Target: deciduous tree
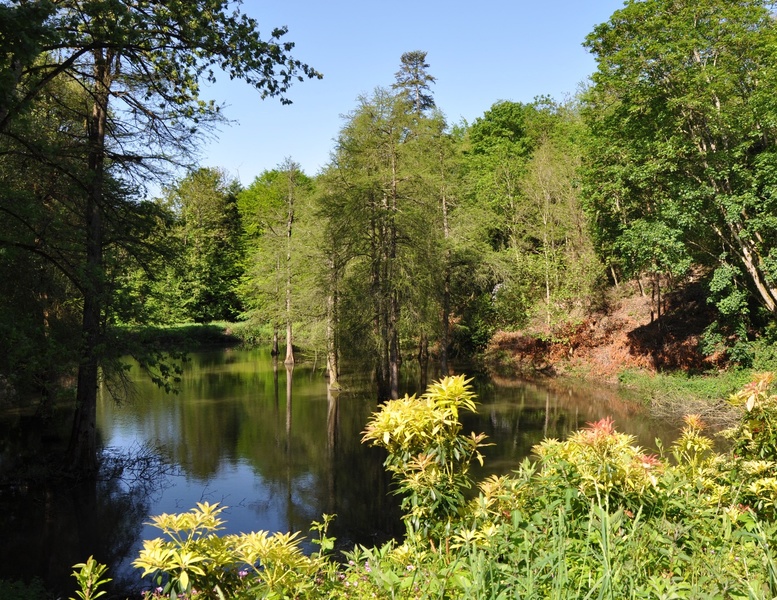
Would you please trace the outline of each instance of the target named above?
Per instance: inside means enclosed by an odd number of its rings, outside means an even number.
[[[167,280],[177,292],[175,301],[184,320],[203,322],[218,320],[234,320],[242,311],[237,290],[242,274],[241,226],[237,203],[239,184],[217,169],[201,168],[194,171],[166,190],[166,203],[172,210],[176,220],[173,230],[179,252],[177,260],[172,261],[173,277]]]
[[[302,172],[299,164],[288,157],[278,168],[261,174],[240,196],[240,209],[245,223],[247,250],[246,279],[242,288],[254,320],[271,323],[274,330],[273,351],[278,354],[278,330],[282,325],[286,331],[285,363],[294,364],[292,324],[303,316],[298,303],[304,294],[302,287],[311,285],[311,275],[306,267],[306,250],[315,245],[313,237],[295,235],[301,213],[306,216],[307,204],[313,189],[313,181]]]
[[[84,241],[81,286],[83,309],[80,361],[78,367],[76,409],[70,453],[71,464],[82,471],[93,471],[96,465],[95,408],[102,330],[108,304],[105,281],[105,257],[106,231],[112,215],[107,199],[128,191],[113,184],[159,166],[159,160],[185,155],[198,128],[213,123],[220,117],[217,105],[200,98],[200,82],[214,80],[217,68],[254,86],[263,97],[278,96],[285,102],[285,92],[294,80],[319,74],[290,56],[293,43],[280,41],[286,29],[274,29],[267,40],[261,38],[256,21],[231,8],[226,0],[198,0],[190,2],[100,0],[94,1],[68,0],[40,4],[41,12],[4,53],[0,115],[0,132],[10,136],[11,124],[52,88],[51,83],[60,76],[80,86],[85,92],[83,105],[71,106],[85,128],[72,134],[80,141],[80,169],[76,172],[66,169],[83,199],[82,222]],[[2,6],[4,14],[16,18],[31,7],[29,3],[18,0]]]
[[[777,83],[777,34],[772,3],[762,0],[703,0],[691,3],[680,0],[633,0],[590,34],[585,44],[596,57],[598,68],[586,97],[593,144],[588,156],[587,197],[589,213],[597,226],[600,248],[608,255],[635,245],[634,252],[652,262],[651,248],[658,249],[671,264],[660,266],[669,271],[688,258],[739,276],[729,279],[728,294],[739,295],[735,282],[746,283],[752,298],[773,315],[777,313],[777,200],[774,192],[777,169],[777,98],[773,92]],[[619,254],[620,266],[631,260],[628,255]]]

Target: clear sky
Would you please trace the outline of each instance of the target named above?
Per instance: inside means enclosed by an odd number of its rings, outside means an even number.
[[[587,34],[623,5],[623,0],[482,0],[467,2],[459,0],[395,0],[377,3],[373,0],[244,0],[242,10],[258,20],[264,38],[275,27],[285,25],[290,29],[285,38],[297,44],[292,55],[323,73],[324,79],[295,83],[288,95],[294,104],[286,107],[274,99],[261,100],[256,92],[242,82],[228,80],[206,90],[207,96],[226,105],[226,116],[237,123],[220,128],[218,139],[201,146],[201,165],[222,168],[248,186],[262,171],[275,168],[288,156],[300,163],[305,172],[314,176],[328,161],[344,115],[355,108],[358,96],[392,84],[403,52],[426,50],[429,73],[438,79],[432,88],[436,103],[450,122],[473,121],[501,99],[528,103],[541,94],[560,100],[573,93],[595,71],[595,59],[581,46]]]

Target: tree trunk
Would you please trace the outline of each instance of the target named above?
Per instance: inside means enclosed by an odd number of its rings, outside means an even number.
[[[611,276],[612,276],[614,284],[616,289],[619,288],[619,283],[616,271],[615,270],[613,265],[611,263],[610,268]]]
[[[105,140],[110,88],[112,83],[112,65],[114,57],[110,51],[96,50],[93,55],[94,61],[95,88],[92,95],[93,100],[92,113],[88,122],[88,171],[90,179],[88,183],[85,214],[86,220],[86,260],[82,325],[82,343],[77,377],[76,408],[68,453],[70,468],[85,475],[93,475],[97,468],[96,410],[99,359],[97,350],[101,340],[101,319],[105,301],[103,285],[103,245],[104,225],[103,218],[105,155]]]
[[[388,229],[388,261],[387,288],[389,292],[388,320],[389,344],[389,359],[390,399],[399,399],[399,367],[400,363],[399,336],[400,306],[397,289],[397,270],[396,266],[398,237],[397,227],[398,201],[398,188],[397,157],[392,152],[391,161],[391,190]]]
[[[424,392],[428,384],[429,349],[428,337],[425,331],[420,335],[419,346],[418,359],[420,370],[420,376],[419,387],[422,394]]]
[[[447,268],[444,278],[442,310],[442,327],[440,343],[440,361],[441,375],[444,377],[449,374],[449,358],[450,334],[450,273]]]
[[[286,354],[285,358],[284,363],[288,365],[293,365],[295,361],[293,352],[292,333],[292,324],[290,320],[287,320],[286,329]]]
[[[389,338],[390,334],[388,324],[388,315],[381,305],[379,314],[376,317],[376,326],[378,333],[378,363],[376,367],[377,389],[379,400],[386,400],[391,398],[390,366],[389,349]],[[385,302],[381,302],[382,306]]]
[[[375,371],[378,400],[390,399],[388,302],[386,289],[388,277],[388,265],[386,243],[387,228],[385,214],[387,209],[385,196],[379,201],[382,212],[377,212],[371,216],[371,276],[370,289],[373,306],[373,326],[376,343],[376,360]],[[374,201],[370,204],[378,204]]]
[[[330,389],[337,389],[339,385],[338,380],[339,371],[338,356],[338,347],[336,334],[337,328],[336,306],[337,300],[337,292],[333,289],[327,297],[327,320],[326,329],[327,351],[327,371]]]
[[[389,393],[391,399],[398,399],[399,395],[399,377],[400,359],[398,326],[399,320],[399,305],[396,292],[392,292],[390,303],[389,324],[388,333],[389,331]]]
[[[761,261],[754,243],[743,239],[736,230],[733,225],[730,225],[735,240],[738,244],[740,259],[744,265],[765,307],[773,314],[777,314],[777,286],[770,285],[767,278],[763,274],[760,263]]]
[[[291,244],[292,238],[292,229],[295,215],[294,211],[296,167],[291,162],[287,162],[288,191],[287,196],[286,250],[286,281],[285,298],[286,320],[286,348],[285,365],[294,365],[293,343],[292,336],[291,286],[292,282],[292,248]]]
[[[444,378],[449,372],[448,355],[448,351],[450,343],[450,302],[451,292],[450,288],[451,278],[451,253],[447,245],[450,234],[448,207],[445,182],[444,153],[440,153],[440,174],[442,183],[441,204],[443,223],[443,233],[446,244],[444,270],[442,305],[442,327],[440,343],[440,362],[441,374]]]
[[[57,375],[54,361],[49,359],[45,361],[45,366],[39,374],[40,380],[40,385],[41,399],[35,415],[43,419],[48,419],[52,416],[54,397],[56,392],[57,380]],[[40,315],[42,335],[44,342],[44,348],[49,348],[51,343],[49,299],[46,292],[42,292],[39,296],[39,300],[41,307]]]

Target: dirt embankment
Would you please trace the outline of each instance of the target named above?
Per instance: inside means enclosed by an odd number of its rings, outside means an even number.
[[[623,285],[610,291],[604,310],[589,315],[575,324],[568,323],[551,331],[528,330],[521,332],[498,332],[492,339],[486,351],[486,361],[497,370],[555,375],[567,374],[605,381],[614,381],[623,369],[635,368],[651,371],[668,370],[701,371],[720,366],[720,357],[704,357],[698,350],[700,336],[714,318],[714,312],[706,302],[703,284],[692,281],[662,298],[660,316],[657,304],[648,288],[643,296],[636,283]]]

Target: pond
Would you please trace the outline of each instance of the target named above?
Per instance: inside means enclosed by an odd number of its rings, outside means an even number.
[[[397,498],[382,467],[382,451],[361,445],[361,432],[377,406],[368,378],[344,377],[344,389],[336,394],[329,393],[319,364],[301,363],[291,371],[273,361],[268,349],[228,350],[194,353],[186,364],[179,394],[166,395],[133,368],[134,388],[128,399],[118,406],[102,388],[98,408],[98,433],[109,457],[106,477],[95,485],[50,486],[45,489],[5,489],[0,495],[5,543],[0,554],[0,580],[43,576],[48,584],[72,594],[71,565],[92,555],[108,564],[120,590],[139,587],[139,573],[130,566],[143,540],[160,534],[146,523],[150,515],[186,511],[203,501],[225,504],[226,532],[271,531],[299,531],[307,536],[310,523],[325,514],[337,514],[330,530],[341,547],[379,543],[402,534]],[[606,387],[555,381],[546,386],[475,374],[473,382],[480,405],[478,415],[464,415],[464,431],[486,432],[493,445],[485,449],[486,464],[475,476],[510,473],[544,437],[562,438],[591,421],[612,415],[619,430],[636,435],[639,444],[653,449],[655,438],[672,439],[672,427],[650,420],[641,407]],[[17,422],[8,422],[2,457],[4,461],[16,443],[43,444]],[[410,374],[402,392],[419,392]]]

